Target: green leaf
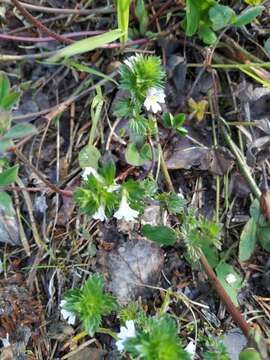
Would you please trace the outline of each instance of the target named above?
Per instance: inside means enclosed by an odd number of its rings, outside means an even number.
[[[25,137],[31,135],[37,134],[38,132],[35,126],[26,123],[24,124],[19,124],[12,127],[4,136],[5,139],[16,139]]]
[[[2,101],[6,96],[9,92],[10,88],[10,84],[8,78],[4,72],[0,72],[0,107],[2,102]]]
[[[264,45],[265,50],[269,53],[267,54],[270,54],[270,36],[266,41]]]
[[[217,37],[215,33],[209,26],[205,25],[201,25],[199,28],[198,33],[199,38],[206,44],[210,45],[215,43],[217,39]]]
[[[235,26],[244,26],[250,23],[257,17],[261,15],[264,9],[264,7],[262,6],[256,6],[252,8],[248,8],[247,10],[242,11],[233,24]]]
[[[242,351],[241,352],[239,355],[239,360],[262,360],[261,356],[259,354],[256,350],[249,348],[251,349],[246,349]]]
[[[20,93],[18,92],[10,92],[9,94],[4,97],[1,101],[1,107],[6,110],[10,110],[17,102],[20,96]]]
[[[213,25],[212,26],[213,30],[217,31],[223,28],[228,25],[231,21],[235,13],[231,7],[218,4],[214,6],[209,10],[209,17]]]
[[[5,211],[8,215],[12,215],[14,212],[12,200],[10,196],[6,192],[0,191],[0,204],[4,209]]]
[[[144,35],[147,29],[148,23],[149,22],[148,15],[145,4],[145,1],[143,0],[137,0],[136,3],[135,14],[139,21],[140,34],[143,35]]]
[[[1,155],[1,154],[5,153],[7,150],[13,146],[14,146],[14,144],[11,140],[2,138],[0,141],[0,157]]]
[[[95,169],[99,168],[98,167],[98,162],[101,156],[100,152],[99,151],[95,146],[88,144],[80,151],[79,156],[79,163],[81,168],[91,167]]]
[[[256,237],[257,225],[255,219],[251,217],[245,225],[241,234],[239,246],[239,260],[242,261],[246,261],[250,258],[253,253],[255,249],[256,243]]]
[[[126,150],[125,156],[126,160],[130,165],[137,166],[141,166],[145,164],[146,162],[151,161],[152,157],[151,148],[149,144],[145,144],[140,148],[142,149],[138,149],[134,143],[129,143]]]
[[[174,117],[171,113],[167,112],[165,113],[164,113],[163,117],[163,121],[164,125],[168,128],[172,128],[174,125]]]
[[[175,231],[169,227],[163,225],[153,226],[152,226],[148,224],[143,226],[142,231],[143,235],[149,239],[161,245],[174,245],[177,240],[177,235]]]
[[[18,165],[14,165],[16,166],[11,167],[6,170],[2,171],[0,174],[0,186],[6,186],[11,184],[15,182],[16,182],[17,179],[19,166]]]
[[[242,286],[242,277],[236,272],[232,266],[223,262],[219,262],[221,263],[215,268],[217,276],[227,293],[228,294],[235,305],[238,306],[237,295]],[[234,277],[235,281],[234,282],[230,282],[228,276],[230,276]]]
[[[105,180],[108,185],[112,184],[115,178],[116,170],[115,164],[113,160],[109,160],[100,170],[100,174],[104,177]]]
[[[173,119],[173,125],[175,129],[176,129],[182,126],[184,123],[186,119],[186,115],[184,113],[180,113],[176,115],[175,115]]]
[[[186,35],[189,36],[193,36],[196,32],[198,28],[200,19],[200,2],[197,0],[187,0],[186,5]]]
[[[101,35],[95,36],[78,41],[60,50],[53,56],[48,59],[47,62],[52,63],[56,62],[63,58],[69,58],[72,56],[82,54],[93,50],[116,40],[120,38],[122,34],[121,30],[117,29],[105,33]]]
[[[82,72],[85,72],[94,75],[98,76],[105,79],[109,81],[111,81],[117,85],[118,85],[117,81],[112,78],[112,77],[102,73],[102,72],[99,71],[89,67],[86,65],[70,60],[66,60],[66,63],[68,67],[69,66]]]
[[[262,227],[258,226],[257,233],[257,238],[259,242],[263,249],[267,251],[268,252],[270,252],[270,226]]]

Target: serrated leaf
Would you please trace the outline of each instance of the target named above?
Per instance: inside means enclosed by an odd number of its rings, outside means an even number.
[[[229,296],[235,305],[238,306],[238,304],[237,295],[242,286],[242,278],[235,270],[232,266],[223,262],[221,262],[216,268],[216,273],[219,280]],[[235,280],[236,281],[229,281],[228,276],[233,276]]]
[[[100,170],[100,174],[104,177],[105,180],[108,185],[112,184],[115,178],[116,170],[115,164],[113,160],[109,160]]]
[[[24,137],[31,135],[37,134],[37,130],[36,127],[31,124],[24,123],[26,124],[19,124],[12,127],[4,136],[5,139],[16,139]]]
[[[163,225],[153,226],[152,226],[148,224],[143,226],[142,231],[143,235],[149,239],[161,245],[174,245],[177,240],[177,235],[175,231],[169,227]]]
[[[243,228],[240,238],[239,249],[239,260],[242,261],[246,261],[250,258],[253,253],[255,249],[256,243],[256,236],[257,226],[256,222],[254,218],[250,218]]]
[[[91,167],[95,169],[99,168],[98,167],[98,162],[101,156],[100,152],[99,151],[95,146],[88,144],[80,151],[79,156],[79,163],[81,168],[84,168]]]
[[[14,212],[13,206],[12,199],[9,194],[5,193],[7,192],[0,191],[0,205],[4,208],[5,212],[9,215],[12,215]]]
[[[152,157],[151,148],[149,144],[144,144],[141,149],[138,149],[134,143],[129,143],[126,150],[125,156],[126,160],[130,165],[137,166],[141,166],[145,164],[146,162],[151,161]]]
[[[93,37],[80,40],[60,50],[53,56],[47,60],[50,64],[58,61],[63,58],[69,58],[72,56],[85,53],[93,50],[116,40],[120,38],[123,33],[118,29],[109,31],[101,35],[93,36]]]
[[[0,186],[6,186],[11,184],[15,182],[16,182],[17,179],[19,166],[17,165],[14,166],[9,168],[10,169],[5,170],[0,173]]]
[[[212,26],[213,30],[217,31],[223,28],[230,23],[235,13],[231,7],[227,6],[218,4],[214,6],[209,10],[209,17],[213,25]]]
[[[264,9],[264,7],[262,6],[255,6],[257,7],[249,8],[241,12],[239,16],[238,14],[236,21],[233,22],[233,25],[236,26],[244,26],[251,23],[255,18],[261,15]]]

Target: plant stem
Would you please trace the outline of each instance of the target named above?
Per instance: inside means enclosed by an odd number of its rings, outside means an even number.
[[[70,44],[74,42],[74,41],[63,36],[59,35],[52,31],[44,25],[28,12],[22,3],[21,3],[17,0],[11,0],[11,1],[18,9],[21,13],[23,15],[34,25],[38,28],[57,40],[66,44]]]
[[[52,184],[51,182],[47,180],[45,176],[34,166],[30,162],[19,150],[15,148],[14,151],[15,155],[25,164],[29,167],[31,168],[31,169],[50,189],[59,194],[62,196],[71,197],[73,196],[73,192],[71,191],[59,189],[56,185]]]
[[[252,176],[251,175],[248,167],[245,161],[241,155],[240,156],[240,151],[236,145],[231,138],[229,134],[224,125],[222,125],[221,128],[224,137],[228,145],[235,156],[237,160],[240,169],[249,185],[252,192],[256,198],[260,200],[261,194],[261,192]],[[222,118],[220,119],[224,122]]]
[[[227,310],[232,317],[235,323],[239,326],[246,337],[249,338],[251,337],[250,332],[250,325],[246,322],[241,313],[238,309],[233,303],[221,284],[213,270],[209,264],[205,256],[201,254],[200,261],[204,269],[215,289],[219,295],[221,299],[225,305],[227,309]]]
[[[157,143],[158,145],[158,150],[160,162],[161,169],[164,176],[167,187],[171,192],[175,192],[175,190],[169,174],[168,170],[164,157],[162,147],[160,143],[159,133],[158,130],[158,126],[156,118],[154,118],[156,130],[156,135],[155,133]]]

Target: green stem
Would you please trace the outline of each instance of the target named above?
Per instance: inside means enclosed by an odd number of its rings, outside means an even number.
[[[167,187],[171,192],[175,192],[175,190],[169,174],[168,170],[164,157],[162,147],[160,143],[157,120],[155,119],[154,118],[156,130],[156,135],[155,133],[157,143],[158,145],[158,156],[160,160],[160,164],[163,175],[164,176]]]
[[[240,155],[240,151],[236,145],[231,138],[229,134],[224,125],[223,124],[221,128],[224,137],[230,149],[235,156],[237,160],[240,169],[242,173],[249,185],[252,192],[256,198],[260,200],[261,194],[261,192],[252,176],[246,163],[242,156]],[[220,119],[224,121],[222,118]]]

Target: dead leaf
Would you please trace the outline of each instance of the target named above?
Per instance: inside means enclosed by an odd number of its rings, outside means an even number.
[[[157,286],[159,278],[163,266],[164,258],[162,249],[157,245],[137,235],[138,236],[126,242],[122,241],[118,242],[118,247],[109,252],[101,251],[98,254],[98,261],[107,281],[107,287],[117,298],[120,304],[126,303],[131,300],[135,300],[140,296],[146,297],[154,291],[143,285],[153,285]]]

